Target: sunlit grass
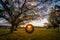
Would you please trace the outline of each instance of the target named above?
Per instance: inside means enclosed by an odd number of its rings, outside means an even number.
[[[51,28],[53,29],[40,28],[35,28],[34,32],[30,34],[26,32],[24,28],[19,28],[18,31],[14,31],[14,33],[10,34],[8,34],[0,36],[0,40],[60,40],[60,32],[58,32],[58,29],[55,29]],[[0,35],[6,33],[10,32],[9,31],[9,29],[0,29]],[[1,30],[2,30],[2,31],[1,32]]]

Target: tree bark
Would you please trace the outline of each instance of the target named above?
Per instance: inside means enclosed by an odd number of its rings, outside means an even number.
[[[14,25],[13,23],[10,29],[10,33],[13,33],[14,29]]]
[[[14,31],[17,31],[17,27],[18,27],[16,24]]]

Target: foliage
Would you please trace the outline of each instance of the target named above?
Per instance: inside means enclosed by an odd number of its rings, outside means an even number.
[[[51,12],[49,17],[49,21],[52,25],[54,28],[59,26],[60,22],[59,19],[60,21],[60,12],[58,11],[53,11],[55,12]]]

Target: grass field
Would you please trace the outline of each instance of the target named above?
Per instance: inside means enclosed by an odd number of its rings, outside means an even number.
[[[9,32],[9,29],[0,29],[0,40],[60,40],[60,29],[58,32],[58,29],[55,29],[51,28],[53,29],[40,28],[35,28],[34,32],[30,34],[26,32],[24,28],[20,28],[20,29],[17,30],[19,31],[15,31],[11,34],[7,33]]]

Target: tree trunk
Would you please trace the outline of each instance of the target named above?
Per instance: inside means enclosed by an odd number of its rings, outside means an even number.
[[[17,27],[18,27],[16,24],[14,31],[17,31]]]
[[[14,24],[12,24],[10,31],[10,33],[13,33],[14,29]]]
[[[59,31],[59,26],[58,28],[58,33]]]

